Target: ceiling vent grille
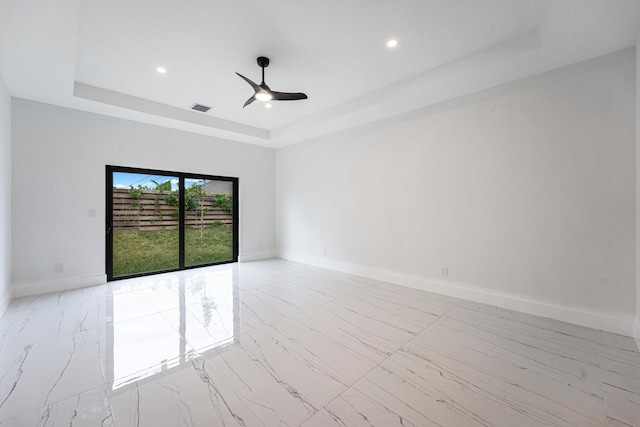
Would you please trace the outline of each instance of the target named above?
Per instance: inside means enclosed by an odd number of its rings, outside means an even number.
[[[207,112],[212,108],[201,104],[196,103],[191,106],[191,109],[202,112],[206,113]]]

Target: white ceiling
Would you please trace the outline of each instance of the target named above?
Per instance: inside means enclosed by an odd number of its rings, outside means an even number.
[[[186,0],[0,0],[0,71],[12,96],[270,147],[278,147],[367,123],[440,102],[512,80],[633,46],[640,31],[640,0],[246,0],[242,1]],[[258,101],[243,109],[242,105],[254,92],[235,72],[261,82],[257,56],[268,56],[272,63],[266,70],[266,81],[274,91],[306,92],[308,100],[273,103],[271,110]],[[195,102],[214,107],[206,114],[188,108]],[[386,40],[396,38],[400,44],[394,49],[386,48]],[[158,65],[168,69],[164,76],[155,72]]]

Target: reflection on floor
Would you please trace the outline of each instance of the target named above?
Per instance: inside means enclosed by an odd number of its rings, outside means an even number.
[[[16,299],[0,321],[0,426],[305,426],[640,426],[640,356],[632,339],[572,325],[284,261],[272,260],[192,270],[125,281],[80,290]]]

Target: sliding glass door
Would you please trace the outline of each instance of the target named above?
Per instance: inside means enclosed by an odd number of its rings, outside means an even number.
[[[211,176],[143,169],[107,166],[107,230],[106,267],[108,280],[132,277],[193,267],[237,261],[238,247],[237,197],[238,183],[237,178]]]
[[[111,211],[112,261],[112,277],[129,276],[160,271],[179,269],[179,222],[177,207],[173,208],[166,200],[173,198],[179,200],[178,176],[169,175],[112,171],[111,199],[113,202]]]
[[[185,180],[185,203],[183,213],[185,220],[185,266],[194,266],[233,260],[233,247],[232,243],[233,231],[233,183],[229,181],[206,179],[196,179],[190,178]]]

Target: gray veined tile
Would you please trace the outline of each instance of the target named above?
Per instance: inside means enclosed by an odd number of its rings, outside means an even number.
[[[640,426],[640,353],[636,350],[634,340],[628,337],[615,336],[611,334],[604,345],[600,346],[600,362],[602,370],[604,395],[606,411],[610,422],[616,425],[631,426]]]
[[[53,403],[26,414],[5,421],[0,423],[0,427],[24,427],[28,426],[39,427],[115,427],[106,391],[103,387],[97,389],[85,392],[56,403]]]
[[[639,426],[640,362],[633,339],[560,322],[282,260],[268,260],[227,266],[217,266],[130,280],[81,290],[16,299],[0,321],[0,426],[114,425],[119,427],[224,425],[229,426],[438,426]]]
[[[99,345],[96,334],[92,332],[82,332],[82,333],[41,341],[25,346],[13,346],[1,352],[0,367],[0,420],[5,420],[25,414],[80,393],[102,386],[105,382],[99,360]]]
[[[555,348],[551,351],[536,346],[533,341],[521,336],[504,336],[494,331],[490,332],[475,324],[463,321],[445,316],[427,330],[412,340],[412,344],[418,345],[431,349],[435,342],[443,346],[439,351],[444,352],[451,349],[462,357],[467,357],[471,354],[476,354],[480,357],[488,357],[496,361],[495,366],[499,362],[507,367],[514,367],[514,375],[526,372],[551,382],[559,387],[568,387],[567,393],[577,391],[579,396],[602,398],[601,372],[598,366],[594,366],[588,361],[581,360],[579,355],[558,353]]]
[[[484,322],[489,326],[493,325],[506,331],[510,331],[527,336],[533,336],[550,344],[556,344],[562,346],[568,346],[577,350],[585,352],[592,356],[597,353],[597,349],[602,338],[602,334],[609,335],[600,331],[551,319],[541,317],[469,301],[463,301],[448,314],[453,317],[462,317],[471,318],[479,322]]]
[[[640,353],[636,350],[615,349],[603,347],[600,353],[600,363],[603,374],[603,383],[627,390],[630,392],[640,396]]]
[[[348,311],[372,319],[378,319],[393,327],[397,328],[409,333],[415,334],[421,331],[438,319],[441,315],[439,309],[436,314],[430,312],[421,307],[417,307],[411,302],[399,300],[393,301],[386,301],[378,295],[372,295],[367,291],[359,291],[347,296],[336,299],[332,302]]]
[[[502,389],[504,394],[520,402],[533,402],[528,409],[542,417],[549,407],[549,413],[558,413],[565,412],[567,417],[584,418],[581,422],[605,421],[604,405],[601,385],[575,378],[565,373],[549,370],[548,366],[512,352],[504,345],[493,345],[472,335],[460,336],[450,329],[441,327],[437,323],[404,347],[400,353],[408,352],[413,357],[427,360],[451,372],[455,372],[467,381],[488,384],[497,389]]]
[[[252,331],[239,337],[236,344],[265,369],[276,377],[289,379],[288,383],[294,385],[300,391],[307,390],[307,394],[319,394],[319,398],[311,401],[325,403],[342,391],[376,365],[374,362],[361,355],[356,348],[335,340],[310,324],[306,324],[295,317],[290,317],[267,327]]]
[[[284,318],[301,310],[300,308],[288,301],[274,297],[270,294],[265,294],[254,288],[254,290],[242,291],[239,297],[239,313],[242,330],[247,330],[259,328]]]
[[[640,427],[640,400],[639,395],[626,389],[617,387],[610,384],[604,383],[604,396],[607,416],[610,423],[619,426],[625,426]]]
[[[145,290],[149,288],[145,288],[138,290],[122,290],[114,289],[111,299],[111,305],[109,308],[109,313],[114,323],[125,322],[132,319],[144,317],[152,314],[156,314],[158,310],[145,295]]]
[[[267,278],[256,277],[240,272],[239,275],[237,288],[242,291],[249,291],[261,288],[272,284],[277,283]]]
[[[280,284],[291,287],[309,289],[335,298],[347,295],[360,290],[372,288],[371,286],[363,283],[351,281],[345,278],[331,277],[327,277],[321,274],[315,275],[308,274],[306,275],[284,277]]]
[[[382,283],[378,281],[362,277],[356,276],[312,266],[297,263],[279,259],[276,263],[271,260],[260,265],[278,273],[274,276],[279,277],[281,282],[306,285],[314,287],[320,287],[329,286],[339,292],[340,288],[344,291],[340,295],[344,295],[360,289],[368,289],[377,284]]]
[[[238,278],[237,282],[238,286],[241,290],[251,290],[278,283],[278,279],[271,274],[269,274],[263,269],[258,266],[267,264],[251,265],[247,265],[243,263],[238,265],[237,274]]]
[[[27,306],[40,297],[40,295],[35,295],[31,296],[19,297],[11,299],[10,303],[6,310],[0,318],[0,325],[4,325],[4,320],[12,321],[14,317],[19,316],[21,311]],[[8,319],[3,319],[6,317]]]
[[[634,424],[629,424],[621,422],[617,420],[610,418],[609,417],[607,426],[610,427],[627,427],[632,426],[630,427],[635,427],[639,424],[632,425]]]
[[[41,295],[33,297],[18,298],[11,303],[6,316],[0,318],[0,351],[11,345],[23,346],[55,337],[60,337],[86,331],[90,331],[100,327],[108,318],[106,311],[107,294],[104,286],[96,286],[81,289]]]
[[[322,302],[308,295],[303,295],[292,290],[288,289],[283,291],[270,286],[256,289],[248,292],[276,309],[285,316],[288,316],[309,307],[322,303]],[[241,296],[244,296],[244,292]]]
[[[596,331],[600,333],[600,343],[602,346],[619,350],[625,350],[634,352],[638,352],[638,348],[636,342],[634,338],[630,336],[625,336],[617,334],[600,331]]]
[[[154,308],[154,312],[160,312],[178,308],[181,304],[179,289],[177,289],[170,287],[157,287],[153,288],[148,288],[136,291],[148,300]]]
[[[459,299],[431,293],[407,287],[387,284],[379,284],[364,291],[373,298],[378,299],[388,304],[406,307],[431,314],[435,316],[443,316],[448,310],[457,305],[460,301]]]
[[[422,425],[414,424],[385,405],[352,388],[350,388],[301,425],[301,427],[368,427],[372,426],[399,427],[418,427]]]
[[[329,399],[324,392],[326,385],[324,379],[311,372],[300,372],[297,379],[290,377],[288,373],[279,372],[277,367],[271,367],[262,360],[258,360],[239,343],[234,349],[216,357],[206,359],[205,366],[214,382],[224,396],[230,396],[227,402],[236,414],[249,425],[271,425],[296,426],[313,414]],[[316,380],[317,390],[308,390],[299,386],[299,380]],[[295,374],[295,367],[289,371]]]
[[[242,401],[259,402],[258,408],[268,408],[279,422],[275,424],[264,423],[268,425],[297,425],[315,413],[373,367],[375,363],[361,356],[357,351],[331,339],[320,332],[290,317],[275,324],[240,336],[237,342],[228,348],[219,356],[207,358],[205,365],[209,366],[223,378],[236,395],[242,396]]]
[[[178,370],[161,375],[140,384],[135,383],[111,393],[110,399],[115,420],[118,426],[154,427],[168,425],[182,427],[197,427],[206,425],[235,426],[292,426],[297,425],[316,411],[306,407],[302,396],[295,397],[284,388],[274,387],[278,384],[274,378],[266,373],[250,358],[239,352],[226,360],[220,356],[209,357],[206,361],[201,358],[192,359]]]
[[[363,315],[356,311],[350,310],[338,304],[331,302],[295,315],[296,319],[306,324],[313,326],[336,342],[343,343],[368,359],[378,363],[387,357],[416,335],[412,332],[387,322],[386,319]]]
[[[6,313],[0,320],[0,351],[4,351],[8,348],[12,346],[24,347],[37,341],[50,338],[55,336],[55,326],[52,320],[58,317],[60,310],[56,307],[52,307],[51,302],[55,300],[56,296],[51,294],[34,297],[26,297],[13,300],[9,306]]]
[[[371,369],[386,356],[382,355],[374,348],[362,345],[362,341],[340,334],[335,336],[324,329],[321,324],[314,321],[303,313],[281,320],[266,328],[250,332],[245,336],[241,336],[239,340],[255,358],[261,359],[270,366],[275,368],[276,364],[280,365],[286,372],[297,365],[301,368],[311,369],[345,386],[349,386]]]
[[[475,367],[414,345],[408,344],[357,383],[353,388],[390,407],[396,413],[418,425],[511,426],[601,426],[606,425],[603,408],[599,414],[591,414],[598,409],[581,408],[586,412],[576,410],[554,400],[557,396],[538,393],[527,388],[526,384],[510,381],[508,377],[499,377]]]
[[[236,340],[238,336],[249,331],[255,329],[240,321],[240,315],[235,311],[228,311],[219,308],[211,311],[203,310],[193,311],[187,307],[185,331],[185,336],[187,340],[197,352],[206,351],[226,345]]]
[[[66,291],[59,295],[56,302],[63,310],[56,319],[56,336],[62,336],[87,331],[93,331],[102,326],[103,323],[110,320],[107,310],[108,299],[109,297],[108,287],[102,286],[93,286],[76,290]]]
[[[328,293],[323,292],[320,290],[304,286],[288,284],[275,284],[255,290],[254,292],[258,294],[267,295],[271,297],[287,303],[299,310],[307,309],[333,300],[335,297]]]
[[[338,415],[331,413],[326,409],[322,408],[310,418],[308,420],[301,424],[301,427],[330,427],[334,426],[341,427],[345,427],[349,425],[342,419]],[[370,426],[372,424],[366,424]]]
[[[387,295],[401,297],[408,297],[432,304],[439,304],[443,306],[443,308],[449,308],[460,303],[461,299],[435,293],[412,287],[393,284],[385,282],[374,281],[372,286],[367,288],[375,292],[382,293]]]
[[[226,423],[227,418],[224,409],[224,400],[215,391],[211,392],[194,367],[198,363],[201,367],[204,361],[195,359],[175,370],[149,378],[144,381],[131,383],[125,386],[113,389],[109,392],[112,411],[117,426],[153,427],[165,425],[194,427],[201,425],[242,425]]]
[[[207,277],[194,281],[186,281],[185,286],[181,287],[179,291],[186,305],[198,304],[202,305],[209,304],[209,305],[224,306],[228,309],[233,310],[233,298],[240,294],[240,289],[233,284],[233,277],[225,275],[218,275],[211,277]]]
[[[424,390],[405,380],[392,371],[381,367],[377,367],[365,377],[356,383],[350,390],[358,393],[371,402],[372,406],[376,408],[384,408],[384,411],[393,414],[405,424],[427,427],[436,426],[485,426],[489,424],[471,414],[467,414],[442,399],[429,395],[429,391]],[[359,406],[357,410],[369,417]],[[345,422],[346,426],[352,425]]]
[[[156,375],[181,364],[186,359],[193,357],[195,352],[193,348],[180,331],[180,325],[184,322],[177,310],[169,310],[161,313],[157,313],[107,325],[106,330],[100,335],[101,349],[100,359],[108,386],[114,389]]]
[[[210,308],[198,306],[199,310],[194,311],[188,306],[182,318],[177,310],[167,312],[162,314],[173,314],[174,318],[178,317],[183,324],[179,326],[182,333],[191,347],[198,353],[209,351],[234,341],[237,335],[241,334],[241,329],[239,319],[232,310],[228,310],[223,307],[214,306]]]
[[[494,346],[500,346],[520,357],[547,367],[552,374],[568,375],[578,381],[587,381],[600,386],[602,380],[598,358],[599,345],[595,340],[596,335],[577,336],[566,331],[552,331],[546,321],[537,317],[495,308],[491,312],[478,311],[461,306],[453,308],[438,324],[450,329],[452,339],[458,333],[464,337],[473,336]],[[540,322],[544,322],[544,327],[540,327]],[[578,331],[585,334],[590,331]],[[563,323],[558,322],[562,328]]]

